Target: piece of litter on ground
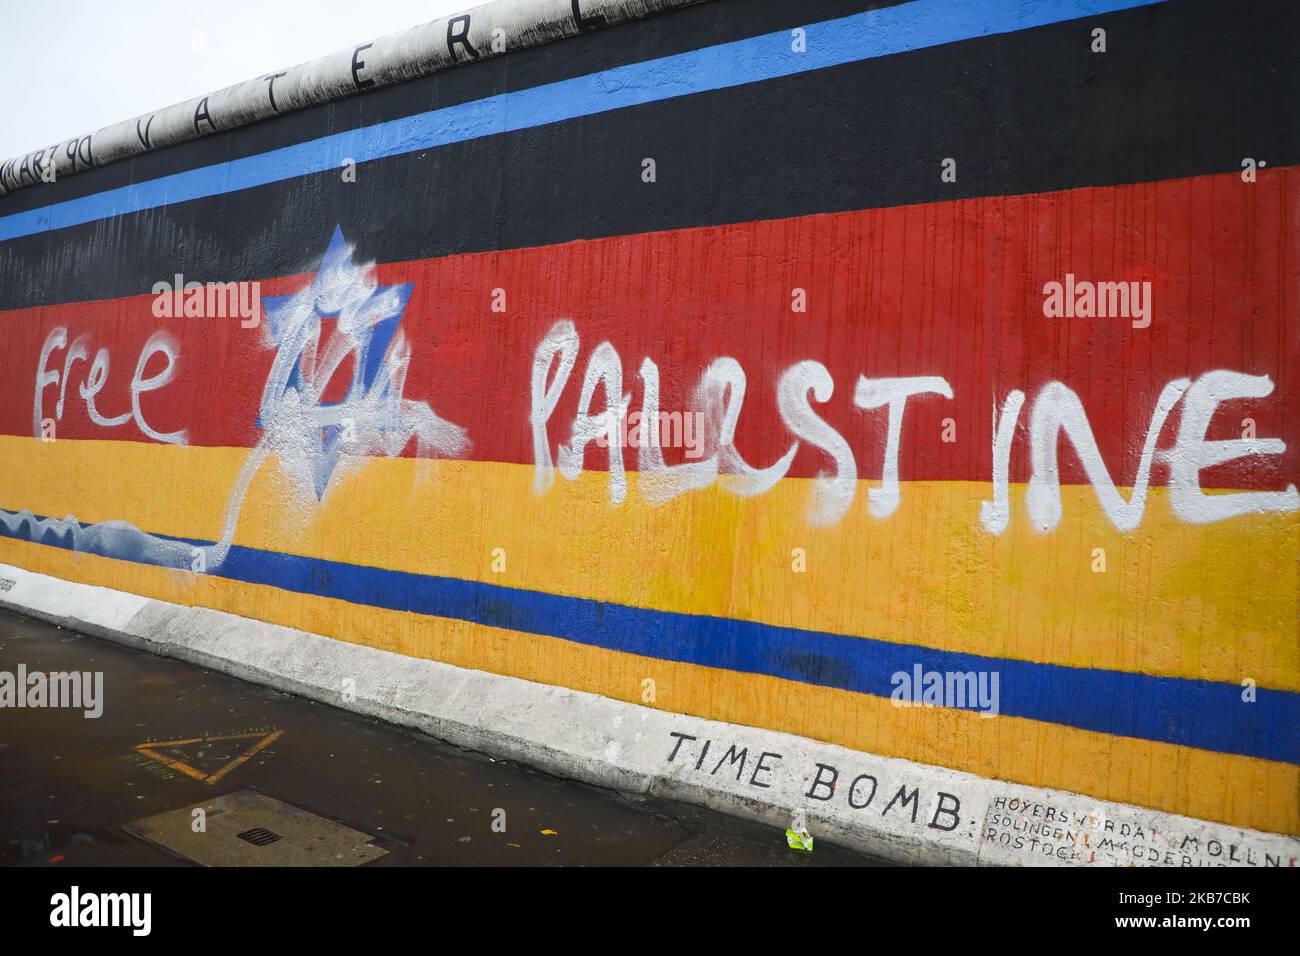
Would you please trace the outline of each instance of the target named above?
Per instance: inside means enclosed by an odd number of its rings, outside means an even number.
[[[801,851],[806,851],[811,852],[813,848],[814,838],[805,830],[798,830],[787,828],[786,833],[787,843],[790,848]]]
[[[543,829],[539,832],[543,835],[558,835],[557,831],[550,829]]]

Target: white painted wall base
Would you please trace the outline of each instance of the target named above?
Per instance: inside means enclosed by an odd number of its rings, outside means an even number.
[[[0,564],[0,605],[84,632],[135,646],[418,730],[460,746],[613,789],[670,797],[783,827],[802,808],[813,836],[905,863],[1012,865],[1295,866],[1300,857],[1300,839],[1251,831],[1069,793],[1028,787],[899,759],[881,757],[782,733],[666,712],[586,693],[385,652],[208,609],[187,607],[63,580]],[[112,688],[105,688],[106,706],[112,706]]]

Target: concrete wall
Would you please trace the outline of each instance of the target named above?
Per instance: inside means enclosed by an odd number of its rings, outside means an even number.
[[[1291,4],[1261,1],[1225,31],[1223,7],[1206,1],[906,2],[716,0],[462,66],[12,191],[0,203],[0,562],[56,577],[249,618],[378,649],[999,780],[1284,835],[1300,833],[1300,513],[1296,365],[1300,208]],[[922,696],[936,675],[970,674],[985,697]],[[192,283],[235,283],[232,318]],[[665,415],[657,435],[622,423]],[[897,706],[913,682],[923,706]]]

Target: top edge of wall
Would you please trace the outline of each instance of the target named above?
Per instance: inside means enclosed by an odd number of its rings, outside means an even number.
[[[260,76],[0,162],[0,196],[45,181],[51,181],[152,151],[459,66],[699,3],[705,0],[497,0],[386,35],[283,70]]]

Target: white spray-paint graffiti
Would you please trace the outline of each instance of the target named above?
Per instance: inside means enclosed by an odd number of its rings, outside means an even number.
[[[118,427],[133,419],[140,431],[155,441],[182,445],[188,443],[185,430],[162,434],[152,428],[145,419],[140,402],[140,395],[160,389],[170,383],[176,375],[178,348],[174,338],[161,329],[152,335],[140,352],[130,387],[131,410],[116,416],[104,416],[96,404],[97,396],[107,382],[110,366],[110,355],[107,348],[99,348],[85,378],[77,387],[89,417],[98,427]],[[57,421],[63,418],[68,386],[74,364],[89,358],[88,345],[91,340],[88,334],[78,335],[71,347],[67,348],[67,328],[60,326],[51,330],[42,347],[37,372],[33,410],[33,429],[37,438],[42,436],[42,423],[45,419],[43,396],[48,387],[58,385],[59,393],[53,417]],[[162,355],[167,362],[162,369],[149,376],[144,373],[154,354]],[[48,369],[48,362],[54,351],[66,349],[61,373],[56,369]]]
[[[336,230],[312,282],[295,295],[265,299],[265,345],[276,350],[259,407],[260,438],[244,461],[227,501],[221,537],[215,544],[197,544],[147,533],[122,520],[83,525],[71,516],[60,519],[0,510],[0,527],[6,534],[86,552],[193,570],[215,570],[228,555],[249,484],[269,455],[274,454],[282,471],[320,501],[343,456],[397,456],[414,440],[418,457],[457,457],[468,449],[468,438],[462,428],[439,417],[426,402],[407,400],[403,394],[412,352],[400,328],[412,286],[377,286],[370,265],[356,265],[340,229]],[[110,368],[108,351],[100,349],[80,390],[91,420],[103,427],[116,427],[134,418],[141,431],[156,441],[184,444],[185,432],[162,434],[148,426],[141,413],[138,395],[165,386],[175,374],[179,356],[171,338],[159,331],[143,348],[131,386],[132,412],[107,419],[94,406]],[[61,417],[71,366],[88,355],[84,335],[76,340],[65,358],[62,375],[46,368],[52,351],[67,347],[67,329],[53,329],[42,349],[36,382],[34,429],[41,436],[43,390],[58,383],[61,391],[55,414]],[[345,397],[331,404],[322,400],[326,388],[349,355],[355,358]],[[166,368],[145,378],[146,363],[156,351],[166,355]],[[322,319],[335,318],[333,334],[323,340]]]
[[[1055,530],[1062,517],[1059,466],[1059,435],[1067,436],[1108,520],[1121,531],[1133,531],[1143,521],[1153,461],[1169,466],[1169,501],[1174,514],[1186,523],[1203,524],[1252,513],[1288,512],[1300,509],[1298,489],[1205,494],[1201,488],[1201,471],[1232,460],[1284,455],[1287,445],[1278,438],[1211,440],[1205,438],[1216,409],[1225,401],[1266,398],[1275,387],[1268,376],[1221,370],[1165,384],[1152,412],[1133,487],[1126,501],[1108,470],[1078,395],[1061,381],[1047,382],[1034,397],[1027,427],[1032,469],[1025,499],[1030,524],[1041,533]],[[716,482],[735,495],[764,494],[787,474],[802,442],[818,447],[834,464],[834,471],[817,475],[805,517],[814,525],[835,524],[847,514],[858,488],[859,471],[848,441],[812,407],[830,401],[836,383],[823,363],[806,359],[787,368],[776,383],[780,420],[796,439],[778,461],[762,469],[751,466],[734,447],[735,434],[746,391],[746,373],[735,359],[721,356],[709,365],[698,383],[693,406],[706,423],[702,459],[667,467],[650,428],[651,441],[638,452],[639,486],[644,500],[657,504]],[[886,438],[879,486],[868,490],[868,511],[874,518],[889,518],[901,501],[899,459],[907,400],[935,396],[951,400],[954,392],[946,379],[936,376],[873,378],[858,377],[852,404],[863,411],[886,409]],[[602,341],[590,356],[569,441],[558,448],[559,472],[574,481],[583,470],[586,447],[599,436],[615,437],[632,399],[622,392],[622,361],[611,343]],[[544,495],[555,483],[548,426],[579,357],[579,334],[571,321],[557,322],[535,349],[532,374],[530,424],[534,454],[534,492]],[[1015,389],[993,410],[992,499],[981,503],[978,522],[989,533],[1002,534],[1010,523],[1009,475],[1012,444],[1026,395]],[[641,421],[657,421],[659,401],[658,367],[647,357],[642,362],[643,398]],[[621,448],[608,449],[609,497],[616,506],[626,498],[627,484]],[[1173,447],[1156,447],[1167,417],[1182,402],[1181,419]],[[591,412],[597,386],[603,386],[604,411]]]
[[[276,351],[259,406],[260,439],[249,452],[228,496],[220,539],[209,545],[148,534],[121,520],[92,524],[0,510],[0,532],[94,553],[195,570],[215,569],[226,559],[251,480],[272,453],[307,505],[322,499],[341,461],[400,455],[414,440],[419,457],[461,457],[470,445],[466,430],[436,415],[428,403],[403,397],[412,352],[399,326],[411,293],[411,284],[378,287],[369,266],[358,266],[337,228],[311,283],[295,295],[265,299],[264,344]],[[978,523],[989,533],[1002,534],[1010,524],[1010,454],[1025,405],[1031,470],[1024,502],[1030,525],[1039,532],[1052,532],[1062,520],[1059,438],[1068,438],[1107,518],[1119,531],[1134,531],[1144,519],[1153,464],[1169,466],[1168,496],[1172,512],[1185,523],[1204,524],[1249,514],[1300,510],[1295,484],[1282,491],[1202,492],[1201,471],[1236,459],[1283,455],[1287,445],[1277,438],[1207,439],[1216,409],[1225,401],[1266,398],[1275,387],[1267,376],[1221,370],[1168,382],[1155,401],[1131,492],[1125,500],[1106,465],[1078,394],[1060,381],[1047,382],[1031,402],[1017,389],[993,408],[992,499],[981,502]],[[848,441],[814,409],[833,396],[836,384],[826,366],[815,360],[798,361],[781,372],[775,387],[779,417],[794,439],[779,459],[765,466],[750,465],[734,444],[748,383],[744,369],[733,357],[714,358],[697,382],[691,413],[705,424],[697,459],[668,466],[654,426],[636,444],[639,494],[654,505],[715,484],[737,496],[763,495],[787,475],[802,444],[820,449],[834,466],[814,478],[805,517],[813,525],[834,525],[847,515],[859,488],[859,467]],[[529,422],[534,456],[534,491],[542,496],[554,485],[556,469],[569,482],[581,476],[591,444],[607,456],[609,497],[618,506],[628,493],[621,431],[633,399],[624,389],[623,360],[610,342],[600,342],[589,355],[568,439],[551,451],[550,421],[580,356],[580,335],[571,320],[556,322],[533,352]],[[857,377],[852,405],[863,412],[884,411],[885,440],[878,485],[867,490],[867,511],[878,520],[893,516],[901,501],[900,455],[907,402],[954,399],[952,385],[940,376],[876,378]],[[90,421],[114,429],[133,420],[142,433],[159,443],[186,444],[186,431],[159,432],[144,417],[140,397],[172,382],[181,359],[174,339],[159,330],[142,347],[130,386],[131,409],[109,416],[96,403],[110,372],[110,352],[100,347],[77,388]],[[33,408],[33,433],[41,437],[47,388],[58,387],[54,418],[61,419],[74,366],[90,359],[90,337],[82,334],[68,346],[68,329],[58,326],[46,338],[39,357]],[[661,421],[659,367],[647,356],[641,363],[641,422]],[[356,358],[343,399],[325,403],[325,389],[349,357]],[[1181,404],[1181,417],[1172,448],[1157,447],[1170,414]],[[145,375],[154,355],[163,356],[163,368]],[[62,366],[48,367],[57,351],[64,351]],[[334,319],[332,334],[323,335],[323,319]]]
[[[1186,523],[1205,524],[1253,513],[1286,512],[1300,509],[1300,497],[1294,484],[1281,491],[1249,491],[1206,495],[1201,488],[1201,471],[1240,458],[1284,455],[1286,443],[1274,438],[1211,440],[1205,438],[1216,409],[1227,400],[1267,398],[1275,387],[1269,377],[1216,369],[1194,380],[1178,379],[1167,384],[1160,393],[1151,418],[1129,501],[1124,501],[1103,461],[1078,395],[1059,382],[1050,382],[1039,391],[1030,415],[1031,474],[1025,502],[1031,524],[1040,532],[1055,530],[1062,516],[1058,462],[1058,435],[1067,435],[1109,521],[1121,531],[1132,531],[1139,526],[1144,513],[1152,461],[1158,458],[1169,466],[1169,503],[1175,515]],[[994,467],[994,500],[981,505],[981,522],[987,531],[1000,534],[1009,521],[1008,478],[1010,446],[1017,418],[1024,403],[1024,394],[1014,390],[1008,397],[999,421],[995,407]],[[1173,447],[1157,450],[1156,443],[1168,416],[1181,400],[1183,410]]]

